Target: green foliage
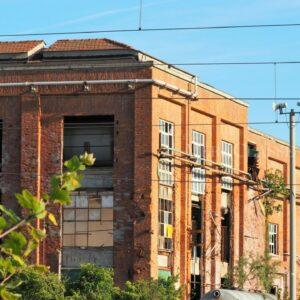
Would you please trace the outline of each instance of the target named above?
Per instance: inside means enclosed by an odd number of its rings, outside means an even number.
[[[176,289],[175,285],[177,281],[176,277],[171,277],[167,279],[161,279],[155,280],[152,279],[149,281],[142,280],[134,282],[127,282],[124,290],[122,290],[118,299],[123,300],[176,300],[181,298],[182,293],[182,289]]]
[[[252,256],[250,257],[240,256],[235,266],[226,274],[224,282],[222,286],[225,288],[230,289],[236,288],[241,289],[243,289],[245,284],[248,279],[249,281],[249,277],[253,275],[252,270],[253,272],[253,260]]]
[[[118,288],[114,287],[113,275],[113,271],[107,268],[103,268],[90,264],[86,264],[81,267],[76,276],[70,280],[66,279],[65,283],[66,285],[66,295],[71,297],[68,299],[97,300],[109,300],[116,299],[119,292]]]
[[[276,205],[275,204],[275,200],[278,199],[287,199],[289,195],[289,191],[286,185],[284,178],[279,170],[276,170],[274,173],[270,171],[266,171],[265,174],[264,178],[262,182],[264,188],[269,190],[271,192],[267,194],[266,195],[263,200],[263,206],[264,204],[266,218],[271,215],[275,212],[278,212],[282,210],[282,206],[280,204]]]
[[[241,256],[232,270],[229,271],[225,277],[225,280],[223,284],[224,288],[232,289],[234,288],[243,289],[246,282],[249,281],[256,280],[260,288],[262,288],[265,292],[269,293],[273,285],[278,272],[278,266],[279,262],[273,261],[269,253],[267,251],[262,255],[257,255],[255,258],[251,255],[248,257]]]
[[[27,300],[57,300],[64,299],[64,293],[65,289],[63,283],[59,279],[57,275],[47,271],[32,267],[28,267],[21,273],[16,276],[16,277],[21,283],[14,291],[22,296],[22,299]]]
[[[85,170],[86,166],[91,166],[95,160],[92,154],[85,153],[79,157],[75,156],[64,163],[66,169],[63,174],[53,176],[51,180],[51,186],[49,194],[45,194],[40,198],[33,195],[30,191],[25,189],[20,193],[15,194],[17,200],[20,206],[23,210],[24,215],[19,216],[13,211],[6,208],[0,204],[0,210],[2,214],[0,218],[0,249],[1,253],[0,258],[0,295],[1,299],[8,300],[20,298],[19,294],[15,292],[17,289],[21,292],[22,288],[18,289],[20,283],[20,278],[30,278],[25,276],[35,277],[36,273],[26,273],[28,268],[26,261],[30,254],[36,249],[38,245],[46,236],[46,231],[35,227],[36,221],[46,219],[57,227],[57,222],[53,214],[48,211],[48,205],[55,203],[61,205],[69,204],[71,200],[70,193],[80,187],[80,182],[83,178],[80,172]],[[60,299],[58,298],[40,298],[33,299]],[[21,277],[17,275],[22,273]]]
[[[258,280],[263,288],[265,292],[270,293],[272,288],[274,284],[274,280],[276,279],[278,271],[278,268],[279,262],[273,261],[271,256],[270,255],[266,250],[265,253],[257,258],[253,263],[253,266],[254,272]]]
[[[87,300],[164,300],[177,300],[181,298],[182,290],[175,287],[178,278],[171,277],[167,279],[149,280],[142,280],[134,282],[127,282],[123,291],[114,286],[112,270],[95,266],[91,264],[87,264],[82,266],[80,270],[70,279],[65,280],[67,299],[74,300],[80,299]]]

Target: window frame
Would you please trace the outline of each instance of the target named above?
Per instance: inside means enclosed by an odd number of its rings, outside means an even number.
[[[230,174],[233,174],[234,160],[234,144],[224,140],[222,140],[221,143],[221,163],[224,171]],[[229,176],[222,176],[221,185],[222,189],[230,191],[234,190],[233,189],[233,178]],[[232,150],[230,151],[226,151],[230,149]]]
[[[114,115],[99,115],[91,116],[81,115],[79,116],[64,116],[63,147],[63,159],[64,161],[71,158],[73,154],[79,155],[84,152],[93,153],[96,158],[95,162],[91,168],[113,167],[114,161],[114,130],[115,132],[114,123]],[[107,149],[104,153],[104,157],[109,155],[108,159],[101,159],[101,157],[97,155],[97,148]],[[77,136],[88,137],[87,140],[80,140],[81,143],[72,141]],[[100,140],[99,144],[93,140],[95,135]],[[105,137],[108,141],[101,140],[101,137]],[[88,131],[89,133],[84,133],[84,131]],[[83,150],[76,150],[76,148],[81,149]],[[102,152],[101,156],[103,156]]]
[[[200,165],[204,165],[205,161],[205,146],[206,138],[205,134],[195,130],[192,130],[192,155],[197,159],[196,162],[202,164]],[[193,194],[200,195],[204,195],[206,186],[205,181],[206,180],[205,175],[205,168],[197,167],[193,166],[195,167],[192,167],[192,182],[191,189]]]
[[[174,202],[172,198],[172,191],[170,187],[160,186],[159,190],[158,217],[158,250],[160,251],[171,252],[173,249],[173,242],[174,220]],[[168,226],[171,226],[172,236],[168,236]],[[164,221],[167,220],[167,222]],[[162,233],[163,230],[163,235]]]
[[[268,225],[268,229],[269,241],[268,240],[269,246],[269,253],[273,255],[278,255],[279,253],[279,244],[278,246],[279,239],[278,234],[279,236],[279,225],[276,223],[270,223],[269,221]]]
[[[166,153],[170,155],[174,154],[172,149],[174,146],[175,140],[174,127],[174,123],[167,121],[163,119],[159,119],[159,148],[166,148]],[[159,160],[158,171],[158,175],[160,184],[166,185],[168,186],[172,186],[174,182],[173,167],[173,159],[171,158],[160,158]]]
[[[86,249],[91,248],[98,248],[103,246],[95,246],[93,242],[94,237],[91,235],[96,235],[98,231],[91,228],[95,226],[103,226],[108,235],[113,234],[114,228],[114,223],[113,214],[114,204],[108,207],[103,201],[103,197],[105,197],[101,191],[96,191],[87,189],[85,190],[79,190],[71,193],[72,203],[62,208],[62,222],[61,226],[62,230],[62,248],[82,248]],[[108,219],[104,217],[104,212],[108,210],[112,210],[112,218]],[[96,200],[100,202],[95,206],[92,201]],[[83,217],[79,217],[79,212],[83,213]],[[71,217],[65,217],[68,212]],[[92,214],[97,212],[96,216]],[[67,230],[67,226],[71,226]],[[69,242],[71,238],[73,242]],[[85,229],[79,229],[81,228],[87,228]],[[107,226],[112,226],[108,228]],[[71,232],[67,231],[71,230]]]

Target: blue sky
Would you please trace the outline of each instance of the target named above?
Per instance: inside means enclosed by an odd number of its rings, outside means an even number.
[[[43,38],[49,46],[57,38],[88,38],[106,37],[118,40],[171,63],[181,62],[256,61],[275,61],[300,60],[300,27],[288,28],[190,31],[164,32],[108,33],[102,34],[50,37],[36,37],[32,38]],[[139,0],[117,0],[111,1],[97,0],[82,1],[58,0],[27,0],[26,3],[20,0],[0,0],[1,9],[0,28],[0,33],[21,33],[55,31],[72,31],[137,28],[139,17]],[[168,27],[274,23],[299,23],[300,15],[300,0],[294,0],[179,0],[143,0],[144,5],[142,23],[143,27]],[[274,66],[190,66],[185,69],[196,74],[200,80],[210,84],[237,97],[274,97]],[[300,86],[299,81],[300,65],[277,65],[277,97],[300,97]],[[275,121],[275,115],[272,109],[272,101],[249,101],[249,121]],[[288,129],[286,124],[276,125],[253,125],[253,127],[282,139],[288,140]],[[289,108],[296,107],[296,101],[288,101]],[[12,40],[10,37],[1,40]],[[278,120],[284,120],[281,116]],[[21,40],[26,38],[17,38]]]

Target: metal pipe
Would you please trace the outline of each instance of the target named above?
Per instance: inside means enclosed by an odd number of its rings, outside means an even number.
[[[211,171],[220,175],[223,176],[231,177],[238,180],[243,182],[247,184],[257,185],[257,182],[253,181],[254,180],[247,179],[237,175],[223,171],[215,169],[213,167],[205,165],[203,165],[197,162],[174,155],[163,153],[163,157],[161,158],[174,158],[179,160],[185,162],[192,164],[197,167],[198,167],[211,170]]]
[[[102,80],[85,80],[63,81],[34,81],[18,82],[14,82],[0,83],[0,87],[16,87],[39,86],[44,86],[67,85],[73,85],[88,84],[92,85],[105,84],[125,84],[132,83],[136,84],[141,83],[147,83],[157,85],[163,88],[170,90],[188,97],[194,98],[197,96],[190,91],[184,90],[174,85],[172,85],[160,80],[150,79],[104,79]]]
[[[188,157],[193,157],[193,154],[187,153],[175,148],[168,148],[165,150],[171,150],[171,151],[179,153],[184,155]],[[231,169],[232,171],[240,173],[245,175],[251,178],[251,174],[250,174],[247,172],[237,169],[230,167],[226,167],[227,169]],[[203,158],[200,159],[211,164],[217,166],[221,168],[224,168],[223,164],[219,163]]]
[[[296,300],[296,223],[295,219],[296,205],[295,193],[296,195],[295,182],[295,113],[293,109],[289,113],[290,119],[290,300]]]

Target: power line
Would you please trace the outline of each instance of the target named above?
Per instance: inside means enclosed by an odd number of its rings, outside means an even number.
[[[139,28],[117,29],[92,30],[80,31],[75,31],[53,32],[43,32],[21,33],[6,33],[0,34],[0,37],[21,37],[36,36],[73,35],[87,34],[108,33],[112,33],[149,32],[172,31],[185,31],[208,30],[214,30],[247,29],[251,29],[274,28],[288,28],[299,27],[300,23],[275,23],[271,24],[259,24],[237,25],[229,25],[207,26],[200,26],[178,27],[157,27]]]
[[[258,125],[287,124],[290,122],[286,121],[268,121],[246,122],[228,122],[224,121],[223,123],[189,123],[185,124],[179,123],[173,123],[173,126],[182,126],[180,127],[187,126],[225,126],[246,125]],[[129,125],[123,125],[116,124],[112,125],[104,125],[103,128],[114,128],[117,130],[121,128],[131,129],[127,126]],[[87,129],[87,126],[64,126],[64,129]],[[141,127],[145,128],[150,127],[159,127],[162,125],[158,124],[145,124]],[[10,128],[5,128],[5,130],[21,130],[21,127],[8,127]],[[89,129],[93,128],[93,123],[86,123],[89,125],[88,128]],[[296,121],[295,124],[296,124],[300,123],[300,121]],[[99,128],[99,126],[95,125],[94,128]],[[2,127],[3,129],[3,124]]]
[[[300,64],[300,61],[296,60],[292,60],[294,61],[241,61],[221,62],[186,62],[170,63],[158,62],[154,62],[153,65],[159,65],[178,66],[209,66],[228,65],[272,65],[277,64],[281,65],[288,64]]]
[[[120,177],[115,177],[110,180],[112,181],[133,181],[138,180],[134,178]],[[199,183],[199,182],[200,181],[192,180],[182,180],[174,179],[173,178],[172,183],[191,183],[195,182]],[[24,172],[27,174],[31,174],[36,176],[34,177],[38,177],[49,178],[53,175],[61,175],[59,174],[41,175],[36,174],[32,172]],[[201,181],[200,183],[211,184],[221,184],[224,182],[220,181],[214,181],[210,180],[212,181]],[[163,183],[170,182],[170,180],[154,179],[149,179],[149,181]],[[247,185],[247,183],[245,182],[234,182],[234,181],[229,184],[236,185]],[[21,173],[7,173],[5,172],[0,174],[1,177],[1,174],[7,175],[6,174],[10,175],[14,175],[21,176]],[[221,177],[225,177],[228,175],[211,175],[204,175],[206,176],[212,176],[215,178]],[[94,177],[94,175],[88,174],[84,174],[84,178]],[[296,183],[293,185],[297,186],[300,186],[300,183]],[[100,186],[98,189],[101,190]]]

